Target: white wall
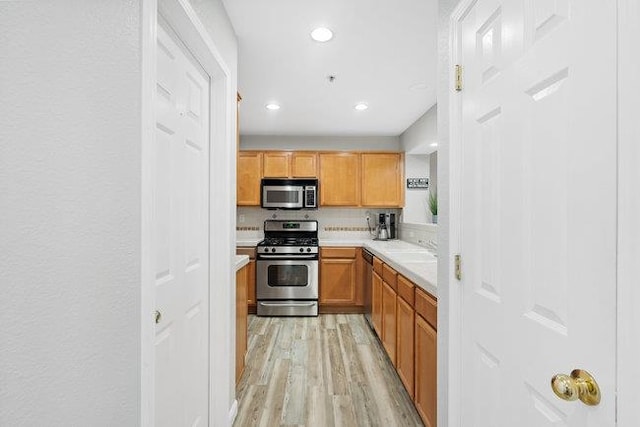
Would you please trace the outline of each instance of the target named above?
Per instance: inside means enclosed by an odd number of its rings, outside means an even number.
[[[48,2],[0,2],[0,204],[0,325],[0,426],[138,425],[140,416],[140,211],[141,131],[140,16],[139,1],[72,1]]]
[[[241,135],[240,148],[243,150],[315,150],[319,151],[326,150],[330,151],[335,150],[351,150],[356,151],[361,150],[400,151],[400,138],[397,136],[292,136],[271,136]]]
[[[430,177],[430,185],[428,190],[406,189],[405,198],[406,202],[402,221],[406,223],[419,224],[431,223],[431,215],[428,209],[428,197],[429,191],[433,191],[437,182],[434,175],[437,170],[433,160],[437,161],[437,156],[432,156],[431,153],[436,153],[437,148],[430,145],[438,141],[437,132],[437,105],[434,105],[400,135],[400,147],[406,153],[405,160],[405,174],[407,178],[416,177]]]
[[[406,182],[403,183],[405,194],[405,206],[403,210],[402,223],[423,224],[431,223],[431,217],[428,206],[428,199],[430,188],[424,189],[420,188],[414,189],[410,189],[406,188]],[[405,174],[406,178],[430,178],[430,155],[413,155],[407,154],[405,157]]]
[[[215,270],[215,276],[223,279],[211,283],[212,291],[220,298],[226,299],[227,303],[218,309],[212,306],[213,325],[211,337],[213,343],[225,343],[221,345],[214,345],[212,376],[219,385],[212,387],[211,401],[212,405],[212,419],[216,420],[215,425],[224,425],[235,412],[235,281],[235,240],[236,236],[235,229],[236,210],[235,195],[235,184],[236,168],[235,161],[230,160],[212,164],[213,170],[215,200],[212,201],[213,219],[212,231],[216,237],[210,246],[214,259],[228,259],[227,263]],[[232,114],[230,139],[232,145],[214,148],[214,153],[227,159],[235,159],[235,123],[238,57],[238,42],[232,25],[221,0],[189,0],[213,41],[230,73],[231,98],[227,101]]]
[[[438,148],[431,147],[430,144],[437,142],[437,105],[434,105],[400,135],[400,147],[408,154],[429,154]]]

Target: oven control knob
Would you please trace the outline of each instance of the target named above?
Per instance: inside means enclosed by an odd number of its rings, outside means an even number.
[[[273,253],[277,252],[276,251],[276,248],[272,248],[271,251]]]
[[[307,250],[306,248],[307,252],[311,252],[311,248],[307,248]]]
[[[299,249],[300,252],[304,252],[304,249],[302,248]]]
[[[268,252],[269,250],[269,248],[265,248],[264,251],[264,252]]]

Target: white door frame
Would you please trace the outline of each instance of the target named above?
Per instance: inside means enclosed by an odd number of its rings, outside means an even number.
[[[462,105],[459,92],[455,92],[455,64],[460,64],[459,51],[460,39],[458,35],[458,23],[475,0],[462,0],[454,10],[450,18],[449,50],[450,66],[447,90],[450,98],[449,107],[449,175],[449,252],[448,256],[449,262],[448,281],[449,301],[445,302],[445,306],[449,311],[449,324],[447,374],[448,379],[447,390],[447,416],[449,426],[461,426],[462,374],[462,289],[455,275],[455,255],[461,253],[461,202],[462,168],[460,162],[462,145],[461,141]]]
[[[234,193],[231,184],[235,178],[235,109],[236,95],[231,74],[218,48],[187,0],[141,0],[142,74],[141,112],[142,128],[141,142],[142,168],[141,206],[142,218],[141,250],[142,254],[141,275],[141,415],[140,424],[144,427],[154,426],[154,350],[155,330],[153,316],[155,309],[154,257],[152,240],[154,151],[155,133],[156,61],[158,15],[164,19],[211,78],[210,101],[210,130],[209,134],[210,154],[210,200],[215,200],[215,205],[210,203],[209,214],[210,236],[214,229],[231,228],[234,205]],[[233,232],[216,233],[215,239],[209,239],[209,301],[210,305],[209,328],[209,425],[227,425],[235,414],[233,367],[232,324],[235,297],[234,293],[235,273],[232,269]]]
[[[637,387],[640,377],[640,339],[639,329],[640,314],[635,313],[640,304],[640,289],[636,286],[640,275],[640,265],[637,260],[640,255],[640,200],[639,181],[640,148],[636,138],[640,135],[640,123],[635,115],[640,108],[640,84],[637,77],[640,72],[640,53],[634,43],[640,36],[640,7],[635,0],[617,0],[618,4],[618,112],[618,258],[618,274],[617,291],[618,295],[617,322],[618,326],[617,363],[617,424],[621,427],[631,427],[637,423],[638,413],[637,403],[640,399],[640,392]],[[448,83],[448,91],[450,98],[450,108],[448,112],[450,119],[449,175],[450,189],[449,254],[450,266],[448,278],[450,300],[444,304],[449,310],[450,329],[447,339],[449,346],[447,365],[448,379],[448,425],[461,427],[462,365],[461,349],[462,335],[462,292],[454,273],[454,255],[460,253],[461,247],[461,182],[462,166],[459,161],[461,153],[461,95],[453,89],[455,80],[454,65],[459,63],[459,51],[458,24],[474,0],[462,0],[455,9],[450,18],[449,52],[450,64]]]
[[[640,109],[640,85],[638,78],[640,71],[640,54],[635,43],[640,36],[640,6],[636,0],[618,0],[618,105],[619,111],[618,156],[618,340],[617,392],[618,396],[618,426],[623,427],[630,427],[638,424],[638,410],[637,405],[640,400],[640,392],[637,385],[640,380],[640,367],[638,363],[640,359],[640,315],[637,310],[640,305],[640,290],[637,285],[640,275],[640,265],[637,260],[640,255],[640,191],[638,184],[640,180],[640,145],[637,140],[640,133],[640,123],[637,118],[637,113]]]

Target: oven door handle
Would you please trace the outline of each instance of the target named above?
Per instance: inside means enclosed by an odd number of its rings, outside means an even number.
[[[274,307],[290,306],[291,307],[310,307],[316,305],[316,302],[302,303],[275,303],[259,302],[259,304],[263,306]]]
[[[289,254],[273,255],[266,255],[260,254],[257,259],[259,260],[264,259],[285,259],[289,260],[308,259],[317,259],[317,254],[311,255],[293,255]]]

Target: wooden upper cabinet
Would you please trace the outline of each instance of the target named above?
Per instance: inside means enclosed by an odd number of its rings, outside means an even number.
[[[318,157],[317,153],[307,152],[293,152],[291,159],[291,176],[294,178],[314,178],[318,176],[318,169],[317,165],[318,161]]]
[[[263,155],[263,176],[266,178],[287,178],[291,176],[291,161],[292,153],[288,152],[265,152]]]
[[[404,176],[403,155],[400,153],[362,153],[361,161],[362,163],[362,206],[381,207],[402,207],[404,204],[404,197],[403,186]]]
[[[318,176],[317,165],[317,153],[313,152],[297,152],[275,151],[263,152],[263,175],[267,178],[315,178]]]
[[[237,175],[237,205],[246,206],[260,206],[260,187],[262,175],[262,162],[263,156],[261,152],[242,151],[238,154]]]
[[[360,154],[343,152],[339,153],[322,153],[319,155],[320,163],[320,202],[321,206],[358,206],[360,201]]]

